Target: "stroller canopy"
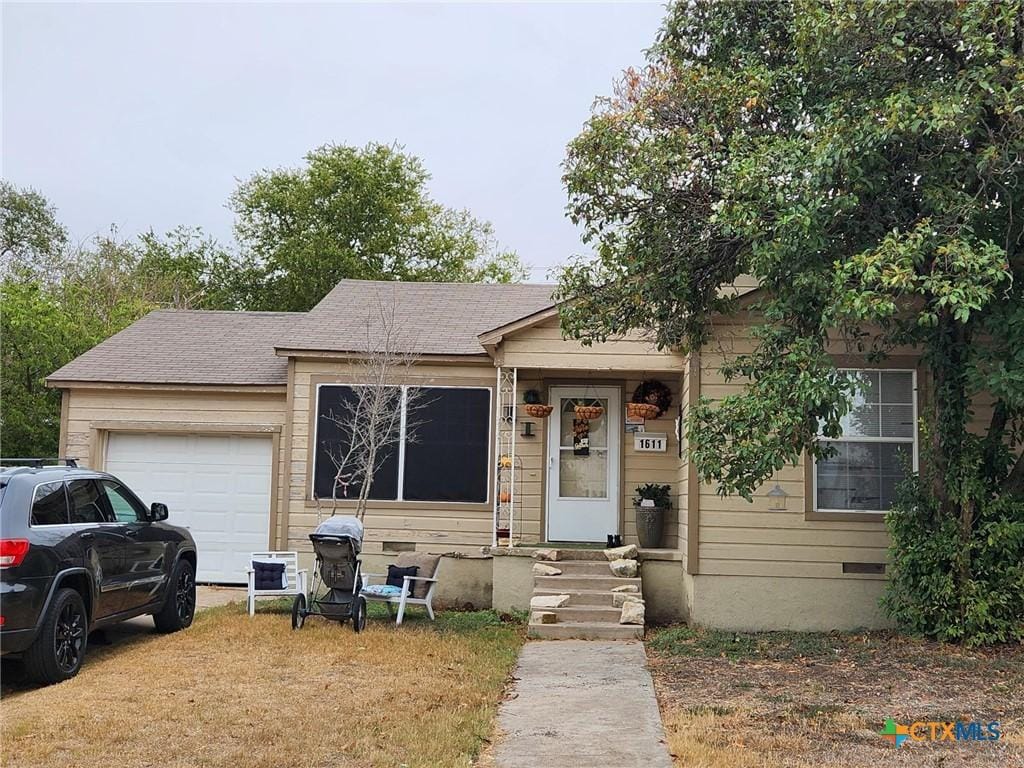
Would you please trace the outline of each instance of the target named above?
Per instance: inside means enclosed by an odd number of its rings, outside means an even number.
[[[339,515],[327,518],[316,527],[314,534],[320,535],[343,536],[350,538],[356,545],[357,551],[361,549],[363,537],[363,524],[355,516],[343,516]]]

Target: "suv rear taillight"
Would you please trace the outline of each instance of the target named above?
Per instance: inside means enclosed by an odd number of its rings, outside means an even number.
[[[14,567],[21,564],[29,550],[29,541],[26,539],[0,539],[0,568]]]

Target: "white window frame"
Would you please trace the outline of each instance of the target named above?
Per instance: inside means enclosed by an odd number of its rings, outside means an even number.
[[[494,400],[493,388],[487,386],[418,384],[396,384],[401,390],[400,436],[398,446],[397,494],[395,499],[367,499],[367,503],[390,504],[430,504],[479,505],[490,504],[492,490],[489,470],[485,486],[487,495],[485,501],[408,501],[403,498],[404,490],[407,415],[406,410],[408,389],[438,389],[483,390],[488,392],[488,418],[487,422],[488,468],[492,467],[493,463],[492,429]],[[371,385],[342,382],[318,382],[315,388],[313,441],[310,460],[312,464],[310,473],[309,498],[315,499],[316,467],[320,420],[319,415],[319,405],[320,391],[322,387],[348,387],[353,389]]]
[[[911,373],[912,394],[911,403],[912,407],[913,427],[912,437],[906,438],[857,436],[834,438],[818,437],[819,442],[831,443],[854,442],[893,443],[912,444],[912,471],[919,472],[918,385],[916,369],[906,368],[859,368],[846,367],[837,369],[839,372],[862,373]],[[818,488],[817,459],[812,457],[811,467],[812,475],[812,504],[810,508],[815,512],[856,515],[863,514],[884,516],[888,510],[852,509],[818,507]],[[906,405],[900,404],[890,403],[890,405]]]

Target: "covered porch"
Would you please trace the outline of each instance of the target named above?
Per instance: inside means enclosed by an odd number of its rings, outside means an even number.
[[[680,442],[680,420],[684,410],[685,381],[680,358],[659,354],[642,360],[652,368],[601,368],[496,366],[494,514],[493,547],[498,548],[549,546],[568,547],[605,547],[609,536],[619,536],[624,544],[645,544],[649,557],[677,560],[685,546],[685,464]],[[660,541],[639,541],[635,504],[638,487],[648,484],[667,486],[671,506],[664,516]],[[628,404],[653,389],[663,393],[657,415],[638,416]],[[589,407],[591,418],[582,418],[577,406]]]

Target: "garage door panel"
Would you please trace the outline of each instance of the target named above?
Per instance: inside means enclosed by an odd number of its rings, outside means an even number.
[[[272,440],[267,436],[249,437],[222,435],[178,435],[131,433],[111,433],[107,445],[107,470],[127,483],[148,504],[158,500],[169,506],[169,522],[189,528],[196,541],[198,552],[198,580],[227,583],[245,583],[250,553],[268,548],[272,455]]]

